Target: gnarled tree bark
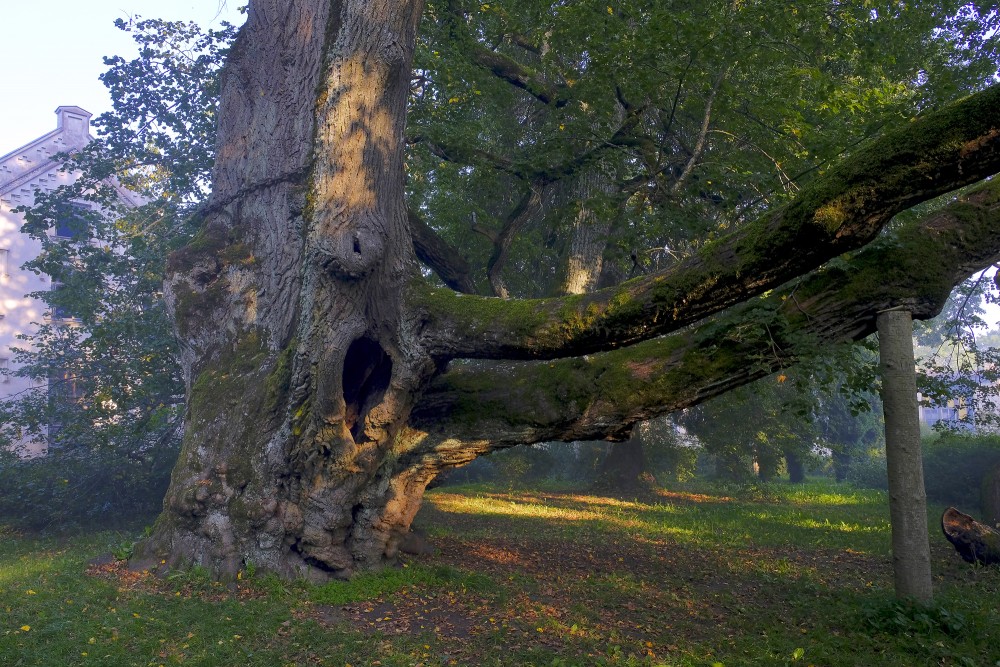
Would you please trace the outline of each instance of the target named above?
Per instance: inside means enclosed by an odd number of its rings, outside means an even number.
[[[428,482],[441,470],[497,448],[549,440],[624,439],[635,422],[706,399],[793,361],[816,346],[871,333],[876,310],[904,301],[919,317],[934,314],[957,281],[1000,256],[995,186],[883,245],[780,289],[782,284],[872,240],[896,211],[1000,171],[1000,135],[995,114],[1000,88],[988,91],[910,125],[857,155],[802,192],[798,200],[663,272],[592,294],[534,301],[487,299],[429,287],[418,272],[403,193],[403,145],[406,98],[421,0],[253,0],[225,71],[214,189],[196,240],[171,258],[167,292],[183,347],[188,399],[185,439],[159,521],[136,555],[143,563],[200,564],[220,574],[234,573],[247,562],[284,576],[341,577],[394,558]],[[768,341],[745,335],[739,322],[749,313],[774,318]],[[694,328],[689,325],[727,308],[732,309]]]

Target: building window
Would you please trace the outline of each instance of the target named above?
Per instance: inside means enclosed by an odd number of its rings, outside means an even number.
[[[53,294],[49,299],[50,312],[51,312],[50,318],[54,320],[72,320],[75,316],[71,309],[61,302],[65,297],[58,294]],[[63,282],[53,280],[51,287],[51,292],[58,292],[66,288]]]
[[[89,236],[89,227],[88,220],[90,216],[90,208],[85,204],[77,202],[70,202],[69,206],[62,213],[56,221],[54,231],[56,237],[78,241],[86,240]]]
[[[61,435],[64,425],[64,417],[81,406],[83,394],[76,375],[66,369],[58,369],[49,376],[48,385],[49,417],[48,430],[49,446],[56,446],[62,444]]]

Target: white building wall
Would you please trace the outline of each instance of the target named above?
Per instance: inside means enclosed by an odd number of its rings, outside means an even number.
[[[25,296],[29,293],[51,289],[51,281],[47,275],[37,275],[20,267],[40,252],[40,244],[20,231],[24,220],[22,215],[14,212],[17,207],[33,205],[37,191],[47,192],[75,180],[73,174],[60,171],[60,164],[51,158],[58,153],[83,148],[91,139],[89,131],[91,114],[78,107],[67,106],[56,109],[57,125],[55,130],[30,143],[0,157],[0,364],[15,368],[12,347],[25,347],[25,343],[17,339],[17,335],[33,333],[44,318],[47,307],[43,302]],[[0,378],[0,399],[31,389],[30,381],[19,378]],[[42,453],[44,444],[34,444],[34,453]]]

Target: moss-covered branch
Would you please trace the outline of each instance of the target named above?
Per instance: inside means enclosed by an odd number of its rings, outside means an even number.
[[[735,232],[703,247],[696,255],[660,272],[591,294],[550,299],[510,301],[463,296],[414,284],[411,302],[425,324],[426,348],[437,358],[550,359],[614,349],[669,333],[762,293],[822,265],[826,261],[871,242],[894,215],[921,202],[986,178],[1000,170],[1000,86],[996,86],[914,121],[868,145],[804,189],[796,199]]]
[[[412,416],[408,442],[411,449],[403,462],[432,461],[445,465],[464,462],[495,448],[553,440],[579,440],[624,437],[635,422],[687,407],[768,374],[835,343],[859,339],[873,332],[878,311],[903,305],[921,319],[937,314],[956,283],[1000,258],[1000,183],[993,181],[920,223],[907,227],[852,257],[845,257],[780,290],[738,306],[699,327],[605,353],[547,362],[471,361],[456,363],[428,389]]]

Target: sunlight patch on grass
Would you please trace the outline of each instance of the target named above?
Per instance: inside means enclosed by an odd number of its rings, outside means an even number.
[[[890,530],[890,524],[887,522],[880,522],[872,524],[848,523],[843,521],[837,522],[832,522],[828,519],[820,520],[813,518],[803,518],[787,522],[794,526],[812,529],[818,529],[848,533],[865,533],[888,534]]]
[[[0,563],[0,587],[11,585],[17,582],[36,578],[43,573],[51,569],[52,564],[51,560],[45,557],[43,553],[32,559],[23,558],[10,562]]]
[[[710,495],[701,493],[674,491],[663,489],[659,489],[654,492],[659,496],[671,500],[676,500],[697,503],[710,503],[715,504],[733,502],[733,498],[723,495]]]
[[[483,497],[471,498],[443,494],[439,494],[433,498],[434,504],[441,510],[454,513],[500,515],[545,519],[557,519],[565,521],[600,520],[604,518],[602,514],[595,511],[574,509],[563,507],[553,507],[537,503],[516,502]]]
[[[514,502],[509,495],[489,497],[466,497],[455,494],[438,493],[429,499],[437,509],[448,513],[487,516],[504,516],[519,519],[534,519],[557,523],[561,525],[571,524],[606,532],[618,533],[625,532],[633,537],[640,535],[657,538],[669,536],[683,542],[699,542],[698,530],[664,522],[662,515],[677,512],[673,507],[645,505],[641,503],[620,501],[607,503],[593,502],[594,508],[588,509],[570,506],[555,506],[543,504],[540,500],[536,502]],[[614,500],[591,497],[595,500]],[[517,496],[521,500],[531,496]]]
[[[459,489],[433,492],[426,500],[440,511],[457,515],[507,518],[513,522],[503,529],[513,535],[523,531],[534,533],[538,522],[549,539],[563,539],[570,530],[577,536],[590,533],[592,539],[619,534],[632,539],[642,537],[656,541],[672,540],[678,543],[701,546],[722,545],[734,548],[758,546],[789,546],[803,543],[837,549],[851,549],[866,553],[883,553],[888,547],[888,518],[876,512],[885,500],[884,494],[825,484],[810,484],[804,487],[777,484],[731,496],[722,494],[703,500],[698,488],[690,489],[691,493],[661,492],[659,497],[676,499],[677,504],[648,503],[582,494],[530,491],[495,492]]]
[[[878,505],[886,502],[884,494],[878,491],[864,490],[842,490],[818,491],[811,488],[806,489],[794,489],[783,495],[785,499],[795,504],[827,507],[844,506]]]

